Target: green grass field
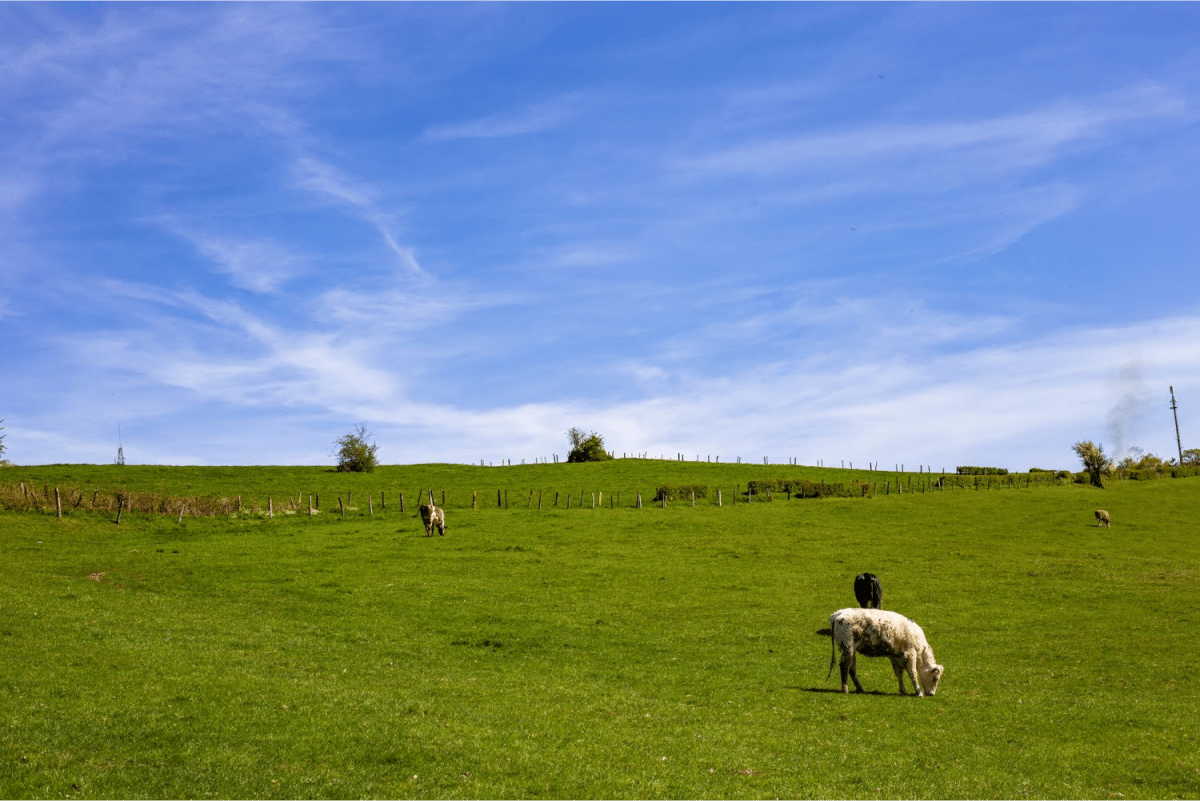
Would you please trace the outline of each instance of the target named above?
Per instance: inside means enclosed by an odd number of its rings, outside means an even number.
[[[1196,592],[1200,479],[1114,482],[1103,492],[1082,485],[894,494],[865,499],[747,501],[730,497],[750,479],[797,476],[841,481],[868,473],[805,468],[630,460],[594,464],[487,468],[447,465],[387,466],[370,475],[335,474],[318,468],[24,467],[0,470],[0,482],[53,487],[273,499],[277,514],[193,518],[128,511],[118,526],[108,510],[0,511],[0,543],[7,575],[0,585],[0,795],[7,797],[648,797],[1195,798],[1200,796],[1200,687],[1190,669],[1200,631]],[[813,634],[837,608],[855,605],[851,580],[864,569],[882,577],[885,606],[920,622],[946,674],[935,698],[900,697],[887,660],[858,660],[866,695],[842,695],[828,640]],[[413,506],[421,489],[446,490],[449,534],[427,540]],[[724,489],[724,501],[650,503],[655,485],[701,483]],[[283,502],[320,492],[321,514],[285,514]],[[1095,528],[1092,509],[1110,510],[1113,528]],[[544,509],[527,508],[530,491],[541,489]],[[343,518],[336,502],[350,490],[355,499]],[[497,508],[496,491],[508,491],[509,509]]]

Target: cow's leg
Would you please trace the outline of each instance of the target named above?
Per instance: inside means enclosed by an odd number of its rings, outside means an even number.
[[[909,656],[906,660],[907,670],[914,687],[917,697],[924,697],[924,693],[918,678],[917,669],[917,662],[915,657]]]
[[[901,662],[893,658],[892,662],[892,666],[899,683],[899,692],[902,696],[907,694],[904,682],[904,677],[906,670],[906,666]]]
[[[843,662],[842,672],[843,684],[843,692],[848,692],[846,681],[847,672],[856,687],[856,693],[863,693],[864,690],[857,676],[856,669],[856,652],[851,652],[849,658]]]
[[[839,667],[841,679],[841,687],[843,693],[848,693],[848,675],[851,657],[844,654],[843,653],[839,661]],[[857,684],[857,678],[855,680]]]

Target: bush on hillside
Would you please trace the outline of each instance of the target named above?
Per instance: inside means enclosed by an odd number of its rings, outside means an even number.
[[[1132,469],[1143,470],[1152,469],[1157,470],[1170,463],[1152,453],[1142,454],[1140,449],[1134,449],[1137,453],[1126,457],[1118,464],[1118,468],[1127,470]]]
[[[775,493],[789,493],[796,498],[860,497],[862,493],[859,484],[815,482],[795,477],[794,479],[758,479],[750,481],[747,486],[747,494],[765,496],[768,491]]]
[[[958,475],[1006,475],[1010,472],[1005,468],[971,466],[959,466],[956,468]]]
[[[595,462],[608,460],[613,458],[604,448],[603,438],[595,432],[588,434],[577,428],[571,428],[567,433],[572,446],[567,459],[569,463]]]
[[[690,500],[694,491],[696,499],[705,499],[709,497],[708,486],[703,484],[695,485],[660,486],[656,490],[654,501],[661,501],[665,497],[667,501]]]
[[[372,435],[360,424],[353,433],[349,433],[338,439],[335,443],[339,446],[338,459],[337,472],[373,472],[377,464],[377,444],[367,442]]]
[[[1097,488],[1103,488],[1103,477],[1111,474],[1113,467],[1112,460],[1105,456],[1102,446],[1097,445],[1090,441],[1081,441],[1074,444],[1073,449],[1082,461],[1090,483]]]

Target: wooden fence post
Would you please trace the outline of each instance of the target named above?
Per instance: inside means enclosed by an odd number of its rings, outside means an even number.
[[[539,489],[538,492],[538,497],[539,503],[538,508],[539,512],[542,509],[543,491]]]
[[[692,491],[691,492],[691,506],[694,510],[695,506],[695,494],[694,490]]]
[[[308,500],[308,515],[311,519],[314,513],[313,506],[313,496],[309,493]]]
[[[181,524],[183,515],[186,509],[186,504],[181,504],[179,514],[177,520],[177,524]]]
[[[559,493],[560,492],[556,491],[555,496],[554,507],[557,508],[559,503]]]
[[[373,498],[369,493],[368,498],[369,516],[373,516]]]
[[[400,510],[402,514],[405,512],[405,507],[404,494],[401,492],[399,495]],[[319,504],[318,507],[319,509]]]
[[[502,508],[502,499],[501,490],[497,489],[497,504],[498,508]]]
[[[117,497],[118,502],[117,507],[117,513],[116,524],[120,525],[123,508],[123,498],[120,494]]]
[[[339,508],[340,517],[344,518],[345,511],[345,507],[339,494],[338,498]]]
[[[472,490],[472,503],[471,507],[474,511],[477,507],[477,491]]]
[[[273,519],[273,501],[270,495],[268,498],[268,517]]]
[[[642,494],[638,490],[636,497],[636,508],[640,508],[639,509],[643,507],[642,500]]]
[[[60,494],[59,488],[55,486],[55,492],[56,512],[57,518],[61,519],[62,515],[61,499]]]
[[[571,504],[573,495],[570,493],[568,493],[566,509],[568,510],[571,508]]]
[[[506,510],[509,508],[508,493],[507,488],[504,491],[504,507]]]
[[[718,487],[717,491],[718,507],[722,507],[723,505],[722,491]]]

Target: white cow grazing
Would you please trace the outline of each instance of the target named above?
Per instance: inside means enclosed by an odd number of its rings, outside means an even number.
[[[840,651],[840,668],[843,692],[848,692],[847,676],[853,679],[857,692],[864,692],[856,673],[856,655],[860,653],[869,657],[889,657],[898,680],[900,694],[906,694],[904,676],[907,671],[918,696],[935,695],[944,667],[937,664],[923,631],[915,622],[895,612],[868,608],[844,608],[830,615],[830,629],[821,629],[818,634],[831,636],[833,651],[830,664],[830,673]]]
[[[432,532],[435,527],[439,530],[439,535],[444,536],[446,527],[445,521],[444,510],[431,503],[419,505],[419,513],[422,520],[428,537],[432,537]]]

